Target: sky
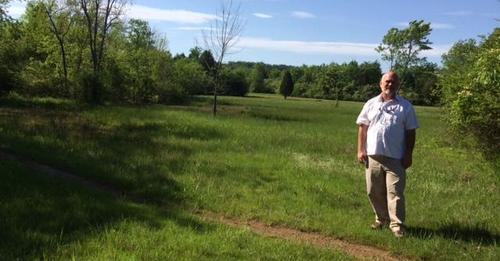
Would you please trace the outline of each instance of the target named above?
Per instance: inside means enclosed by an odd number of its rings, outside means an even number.
[[[423,20],[431,23],[432,32],[429,38],[433,49],[421,54],[430,61],[440,64],[442,54],[448,51],[451,46],[458,41],[471,38],[478,39],[478,35],[487,35],[493,31],[495,27],[500,27],[500,0],[421,0],[417,1],[403,0],[232,0],[236,5],[240,5],[240,14],[245,26],[235,47],[231,49],[226,61],[240,61],[263,62],[271,64],[304,65],[313,65],[348,62],[354,60],[361,62],[379,60],[384,70],[389,66],[374,49],[378,46],[389,29],[393,27],[403,29],[411,20]],[[171,54],[186,53],[195,46],[205,47],[201,30],[208,30],[217,18],[217,14],[221,7],[222,0],[167,0],[163,1],[145,0],[134,0],[132,5],[127,8],[125,19],[135,18],[147,20],[156,33],[167,39]],[[24,11],[24,5],[14,1],[10,4],[9,14],[14,17],[19,17]]]

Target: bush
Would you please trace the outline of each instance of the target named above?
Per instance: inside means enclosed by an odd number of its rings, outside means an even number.
[[[468,56],[461,51],[458,55],[456,51],[463,47],[463,43],[458,43],[450,50],[450,54],[444,57],[444,69],[440,81],[443,87],[449,113],[449,119],[450,123],[455,129],[461,133],[471,134],[480,144],[482,148],[497,155],[500,150],[500,137],[498,133],[500,127],[500,28],[497,28],[479,47],[477,54],[472,54],[464,60],[473,62],[463,62],[461,65],[466,73],[458,76],[454,72],[449,70],[450,65],[457,66],[457,60],[463,60],[463,55]]]
[[[240,70],[232,70],[230,71],[224,71],[222,75],[221,74],[222,80],[222,94],[226,95],[239,96],[244,96],[248,93],[249,89],[249,83],[246,81],[245,72]]]
[[[206,94],[213,90],[213,82],[212,78],[208,75],[202,66],[198,62],[185,59],[180,59],[175,62],[174,69],[174,81],[185,88],[187,93],[191,95],[202,94]]]
[[[184,103],[188,101],[188,93],[187,93],[185,88],[179,84],[175,82],[165,82],[160,84],[158,88],[158,100],[160,103],[167,104],[180,104]]]

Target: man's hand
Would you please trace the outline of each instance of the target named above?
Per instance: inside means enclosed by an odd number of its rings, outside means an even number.
[[[367,161],[368,159],[366,152],[362,151],[360,151],[362,152],[358,151],[357,156],[358,161],[361,163],[363,163]]]
[[[405,133],[405,152],[402,161],[403,168],[405,169],[409,168],[412,164],[412,157],[413,149],[415,145],[416,133],[416,129],[411,129],[413,130],[407,130]]]
[[[404,169],[405,169],[409,168],[412,164],[412,155],[404,155],[403,159],[402,160],[402,164]]]
[[[366,125],[359,125],[358,132],[358,139],[357,154],[357,158],[360,163],[365,163],[366,165],[368,161],[368,157],[366,152],[367,132],[368,126]]]

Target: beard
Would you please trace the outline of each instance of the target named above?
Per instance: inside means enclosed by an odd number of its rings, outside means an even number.
[[[387,89],[386,89],[382,92],[386,95],[387,95],[391,96],[395,94],[396,92],[395,90]]]

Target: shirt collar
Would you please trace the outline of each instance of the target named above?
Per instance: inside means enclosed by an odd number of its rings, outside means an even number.
[[[401,102],[401,97],[399,95],[395,95],[395,96],[394,100],[398,102]],[[382,94],[379,94],[378,97],[378,99],[380,102],[384,102],[382,96]]]

